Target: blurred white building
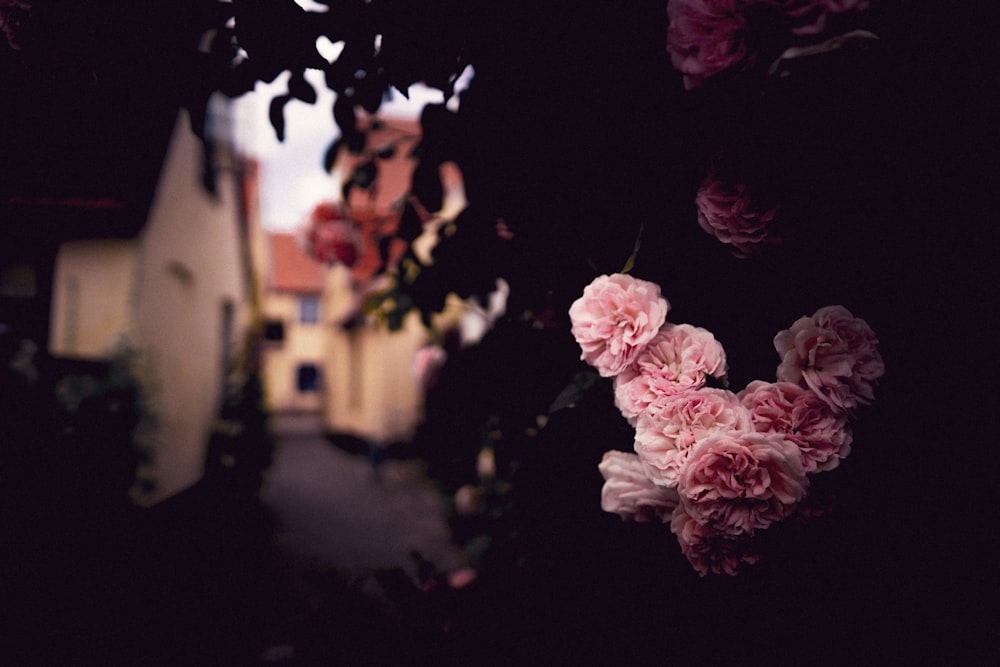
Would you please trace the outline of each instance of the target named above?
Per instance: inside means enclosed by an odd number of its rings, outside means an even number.
[[[156,418],[151,465],[143,473],[152,483],[152,493],[141,496],[139,501],[153,504],[186,488],[202,478],[208,442],[233,374],[252,362],[248,338],[254,314],[246,185],[247,171],[225,135],[225,124],[216,127],[209,153],[192,131],[185,111],[144,118],[147,144],[118,158],[134,160],[134,171],[148,170],[148,180],[136,179],[134,188],[122,189],[117,181],[96,179],[79,186],[66,180],[52,181],[53,194],[38,192],[22,197],[7,197],[0,205],[6,218],[30,227],[36,219],[46,226],[42,235],[0,257],[4,313],[23,336],[36,341],[52,373],[68,372],[83,363],[97,369],[127,349],[140,363],[134,370]],[[79,172],[86,172],[88,155],[77,155]],[[203,185],[214,180],[214,193]]]

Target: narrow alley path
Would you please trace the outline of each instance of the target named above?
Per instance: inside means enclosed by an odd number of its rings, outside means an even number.
[[[376,470],[366,456],[343,451],[331,445],[323,433],[319,416],[310,414],[280,414],[272,417],[271,428],[279,440],[274,462],[266,474],[259,498],[274,515],[276,543],[294,568],[307,571],[334,568],[349,577],[364,576],[379,568],[403,567],[410,571],[415,563],[410,555],[414,550],[442,570],[453,570],[461,565],[460,555],[451,543],[441,500],[424,475],[422,463],[418,460],[389,459],[381,462]]]
[[[418,563],[410,556],[415,550],[441,572],[461,566],[460,554],[451,544],[440,498],[423,472],[422,461],[390,459],[380,464],[377,476],[367,456],[338,450],[322,433],[315,417],[279,414],[271,424],[279,445],[259,493],[234,480],[208,479],[152,507],[103,512],[86,509],[56,522],[39,519],[20,532],[14,567],[0,581],[7,602],[0,665],[97,665],[204,666],[401,665],[424,649],[436,632],[417,584]],[[419,606],[404,609],[408,594]]]
[[[275,603],[288,609],[284,617],[272,615],[269,644],[258,656],[259,664],[303,665],[336,664],[369,665],[397,664],[413,644],[417,628],[407,627],[381,577],[387,572],[402,573],[415,584],[419,565],[414,553],[440,571],[452,571],[462,566],[461,554],[451,542],[441,499],[424,473],[424,464],[419,460],[386,459],[375,468],[367,454],[345,452],[333,445],[323,432],[319,415],[281,414],[272,416],[270,426],[278,441],[274,459],[257,497],[270,519],[272,544],[287,592]]]

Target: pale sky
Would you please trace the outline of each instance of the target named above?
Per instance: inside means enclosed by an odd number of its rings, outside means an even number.
[[[288,71],[269,84],[258,83],[254,91],[237,99],[235,105],[238,141],[243,152],[258,158],[261,164],[261,200],[263,223],[266,228],[277,231],[288,231],[300,225],[308,213],[319,201],[336,197],[336,186],[331,176],[322,167],[323,154],[339,133],[332,117],[334,93],[326,88],[321,71],[308,69],[306,77],[318,92],[318,100],[313,106],[294,99],[285,106],[285,142],[278,142],[268,119],[268,107],[273,97],[287,92]],[[408,99],[393,90],[391,99],[383,103],[379,116],[416,118],[425,104],[443,102],[443,95],[440,91],[420,85],[410,87]],[[471,67],[455,86],[457,90],[465,89],[465,81],[472,76]]]

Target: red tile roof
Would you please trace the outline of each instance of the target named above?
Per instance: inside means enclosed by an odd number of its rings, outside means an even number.
[[[277,291],[286,291],[302,293],[320,293],[323,283],[323,266],[304,251],[298,243],[294,235],[286,233],[273,233],[271,237],[272,263],[271,288]]]

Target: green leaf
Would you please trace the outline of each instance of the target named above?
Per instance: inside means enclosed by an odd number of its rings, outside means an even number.
[[[279,95],[272,99],[269,111],[269,119],[274,129],[279,142],[283,142],[285,137],[285,121],[283,113],[284,106],[292,97],[288,95]]]
[[[378,169],[373,159],[360,165],[356,169],[352,178],[353,184],[364,190],[371,188],[378,176]]]
[[[299,72],[292,75],[288,82],[289,95],[308,104],[314,104],[317,99],[317,93],[313,87],[304,77],[303,72]]]
[[[557,396],[550,406],[548,410],[550,414],[562,409],[573,407],[597,381],[599,377],[598,372],[588,370],[577,373],[570,382]]]
[[[350,131],[345,131],[344,138],[348,151],[355,155],[359,155],[364,151],[365,145],[367,142],[366,134],[357,130],[352,130]]]
[[[634,266],[640,248],[643,231],[643,226],[640,226],[640,229],[637,235],[631,255],[629,256],[620,272],[621,273],[625,274],[631,271]]]
[[[357,122],[353,103],[347,96],[338,95],[333,106],[333,114],[334,120],[349,151],[354,154],[358,154],[363,150],[366,142],[366,137],[357,127]]]
[[[323,167],[326,172],[330,174],[333,170],[340,150],[343,144],[342,138],[338,137],[329,146],[325,152],[323,158]]]
[[[397,235],[404,240],[409,242],[414,240],[422,234],[423,230],[423,224],[417,211],[408,197],[405,206],[401,216]]]

